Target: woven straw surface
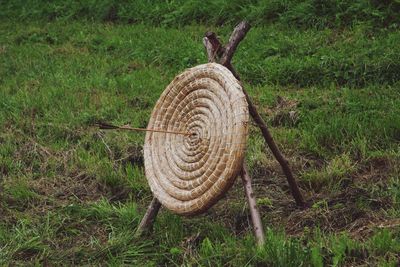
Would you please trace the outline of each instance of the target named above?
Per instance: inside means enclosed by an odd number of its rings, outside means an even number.
[[[149,122],[148,128],[192,133],[190,136],[164,133],[147,132],[144,149],[145,171],[150,187],[154,195],[165,207],[178,214],[191,215],[201,213],[218,201],[233,183],[241,168],[244,158],[246,143],[248,123],[248,107],[240,84],[228,69],[217,63],[208,63],[187,70],[175,78],[167,87],[156,104]]]

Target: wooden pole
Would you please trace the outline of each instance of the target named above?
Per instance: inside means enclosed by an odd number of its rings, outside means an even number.
[[[251,179],[248,173],[247,168],[245,164],[244,163],[241,172],[241,176],[244,188],[250,211],[250,213],[253,225],[253,229],[256,240],[258,246],[263,246],[265,242],[264,232],[259,210],[258,211],[255,195],[252,186]]]
[[[159,202],[157,198],[153,197],[153,198],[147,210],[138,227],[135,233],[135,237],[139,237],[145,232],[151,231],[156,217],[161,207],[161,203]]]

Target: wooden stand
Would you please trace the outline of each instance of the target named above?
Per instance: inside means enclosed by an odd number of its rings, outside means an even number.
[[[206,50],[208,58],[208,62],[216,62],[228,68],[236,78],[240,81],[240,77],[231,64],[231,60],[239,44],[250,29],[250,25],[246,21],[242,21],[235,28],[232,33],[226,46],[223,46],[218,39],[217,35],[213,32],[207,32],[202,40]],[[272,152],[274,156],[280,164],[289,184],[292,194],[298,206],[304,207],[305,203],[296,181],[291,171],[289,164],[280,151],[273,139],[264,121],[258,112],[256,108],[242,84],[243,91],[246,97],[249,108],[249,112],[255,122],[260,129],[265,140]],[[254,232],[258,245],[263,245],[265,241],[263,228],[260,215],[256,203],[256,199],[252,188],[251,179],[244,163],[241,173],[244,188],[249,206]],[[145,231],[150,230],[161,206],[160,202],[154,197],[149,207],[140,224],[135,235],[139,236]]]

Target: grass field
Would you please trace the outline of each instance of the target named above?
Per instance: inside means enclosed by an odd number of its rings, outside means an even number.
[[[0,32],[0,265],[58,265],[229,266],[398,266],[400,257],[400,38],[396,1],[388,9],[359,6],[364,19],[343,21],[340,13],[333,22],[326,16],[302,18],[300,7],[290,9],[295,1],[284,1],[286,5],[265,6],[261,10],[257,1],[231,18],[225,13],[209,13],[212,19],[209,23],[204,19],[209,10],[192,14],[189,3],[157,20],[157,13],[138,13],[139,21],[133,21],[119,8],[115,20],[109,21],[110,6],[105,5],[106,15],[97,21],[87,17],[77,18],[81,7],[49,5],[47,9],[34,8],[31,0],[24,10],[13,9],[19,2],[3,5]],[[144,135],[140,133],[102,132],[92,126],[98,120],[146,128],[152,108],[161,93],[172,79],[186,68],[207,62],[201,39],[207,30],[215,30],[226,41],[236,17],[249,17],[255,25],[239,48],[233,62],[251,96],[268,125],[277,143],[289,160],[310,208],[297,209],[280,168],[265,145],[257,128],[252,125],[246,160],[252,175],[266,233],[266,246],[257,250],[252,233],[246,201],[239,179],[223,200],[203,215],[192,218],[180,217],[162,209],[152,234],[135,240],[133,234],[152,197],[143,170],[142,150]],[[269,11],[270,19],[264,20],[261,13]],[[196,1],[188,1],[197,12]],[[174,6],[159,6],[171,10]]]

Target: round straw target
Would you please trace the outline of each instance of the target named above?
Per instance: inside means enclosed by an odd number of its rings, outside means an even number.
[[[145,173],[154,196],[167,208],[176,213],[186,215],[193,215],[203,212],[216,203],[231,186],[239,173],[244,159],[248,126],[248,106],[240,84],[228,69],[219,64],[209,63],[186,70],[172,81],[161,95],[154,108],[147,128],[164,130],[165,132],[147,132],[145,140],[144,153]],[[168,132],[176,132],[188,134],[172,134]]]

